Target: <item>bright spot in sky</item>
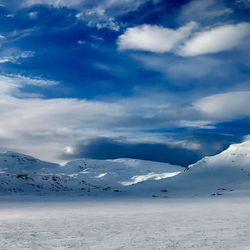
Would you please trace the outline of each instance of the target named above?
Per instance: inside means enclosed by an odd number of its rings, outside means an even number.
[[[74,152],[73,148],[69,146],[68,146],[64,148],[64,152],[67,154],[73,154]]]

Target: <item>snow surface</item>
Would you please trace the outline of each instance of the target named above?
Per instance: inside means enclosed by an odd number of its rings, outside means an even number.
[[[0,249],[26,250],[63,249],[110,250],[120,249],[129,250],[181,249],[204,250],[218,249],[237,250],[250,249],[250,212],[250,198],[234,198],[230,199],[218,197],[185,199],[153,199],[148,200],[138,199],[112,200],[82,197],[82,201],[71,198],[61,200],[56,197],[22,197],[0,197]]]

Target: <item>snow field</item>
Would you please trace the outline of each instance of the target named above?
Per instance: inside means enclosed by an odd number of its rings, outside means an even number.
[[[103,199],[77,200],[71,199],[67,201],[48,199],[43,201],[24,197],[19,200],[1,198],[0,217],[0,250],[10,249],[15,250],[34,249],[38,250],[51,249],[115,250],[120,249],[128,250],[155,249],[235,249],[250,249],[250,240],[249,236],[250,230],[250,198],[234,198],[230,199],[219,197],[215,197],[208,199],[167,199],[108,200]]]

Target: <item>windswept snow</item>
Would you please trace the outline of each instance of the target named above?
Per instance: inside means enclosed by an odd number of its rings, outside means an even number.
[[[102,173],[98,175],[97,174],[96,178],[102,178],[108,174],[106,173]]]
[[[157,174],[153,172],[150,173],[145,175],[141,175],[133,176],[131,179],[131,181],[127,181],[121,182],[122,185],[127,186],[137,184],[141,182],[143,182],[149,180],[159,180],[167,178],[173,177],[181,173],[181,171],[177,171],[179,172],[167,173],[163,173]]]

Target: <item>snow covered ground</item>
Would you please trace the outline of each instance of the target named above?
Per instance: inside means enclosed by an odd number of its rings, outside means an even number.
[[[21,196],[15,197],[1,196],[0,201],[0,250],[10,249],[14,250],[31,249],[85,249],[97,250],[134,249],[193,249],[235,249],[250,249],[250,198],[230,198],[220,197],[181,199],[120,199],[74,198],[66,198],[69,200],[59,200],[63,198]]]

